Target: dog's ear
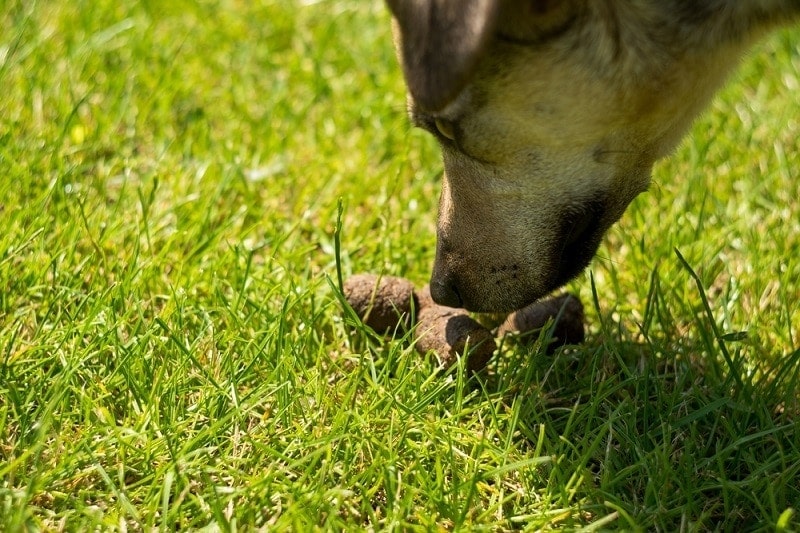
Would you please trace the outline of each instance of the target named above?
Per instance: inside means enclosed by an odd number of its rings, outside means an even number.
[[[410,92],[419,106],[427,111],[437,111],[446,106],[465,85],[488,39],[493,32],[497,16],[499,0],[386,0],[395,19],[400,41],[400,53],[407,85]]]

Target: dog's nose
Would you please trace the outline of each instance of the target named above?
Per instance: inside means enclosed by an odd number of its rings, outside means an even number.
[[[456,282],[454,278],[449,276],[439,277],[434,274],[430,282],[430,295],[437,304],[449,307],[458,308],[463,307],[463,301]]]

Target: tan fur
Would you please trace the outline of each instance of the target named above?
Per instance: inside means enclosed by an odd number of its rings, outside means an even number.
[[[531,303],[575,276],[590,261],[605,231],[620,217],[631,200],[648,186],[653,162],[669,153],[748,47],[768,29],[800,12],[800,1],[707,0],[706,4],[688,0],[484,1],[481,29],[469,24],[471,49],[460,49],[451,6],[464,0],[387,0],[396,16],[397,44],[411,90],[410,113],[414,123],[433,132],[441,142],[445,170],[439,214],[437,253],[430,288],[436,302],[478,311],[509,311]],[[429,44],[416,21],[427,20],[426,31],[445,32],[429,43],[444,57],[459,57],[452,76],[438,59],[435,78],[429,78],[425,62],[414,56]],[[415,46],[403,45],[408,33],[414,33]],[[413,87],[426,87],[416,95]]]

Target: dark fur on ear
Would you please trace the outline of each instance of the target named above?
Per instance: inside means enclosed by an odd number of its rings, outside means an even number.
[[[430,112],[442,109],[463,89],[488,39],[494,31],[498,9],[499,0],[386,0],[398,25],[403,68],[408,88],[417,105]]]

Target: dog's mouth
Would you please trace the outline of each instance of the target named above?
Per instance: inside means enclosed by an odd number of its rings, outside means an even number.
[[[591,261],[600,245],[603,235],[610,224],[607,219],[606,201],[596,200],[582,205],[579,210],[566,216],[562,222],[554,256],[557,260],[555,262],[555,277],[554,284],[558,286],[562,285],[579,274]]]

